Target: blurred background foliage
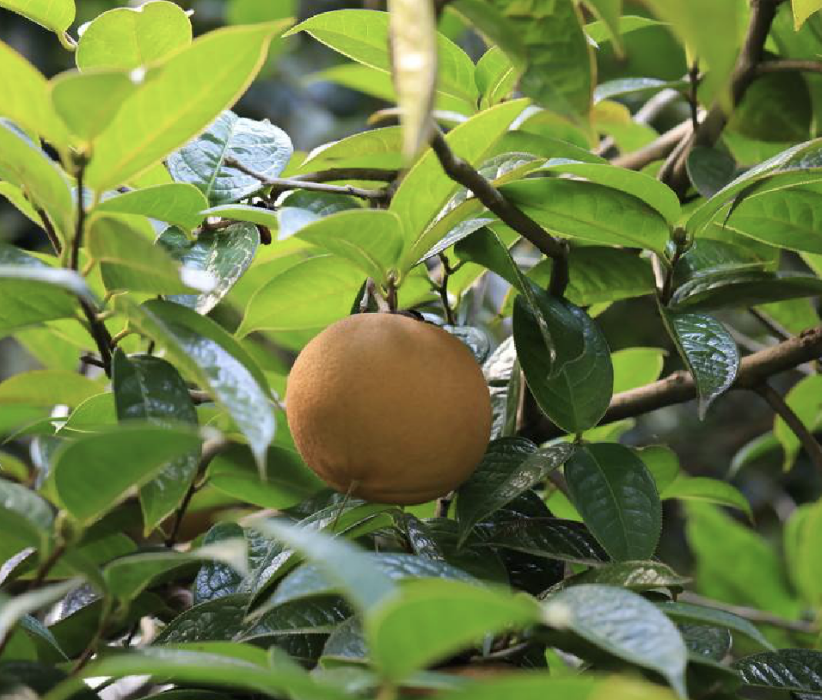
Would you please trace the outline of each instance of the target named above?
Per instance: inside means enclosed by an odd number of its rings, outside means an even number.
[[[266,118],[289,133],[297,149],[302,151],[368,128],[369,116],[388,105],[377,98],[316,77],[343,59],[303,33],[276,46],[259,78],[235,108],[240,115],[258,119]],[[773,413],[757,395],[734,391],[717,402],[702,423],[693,404],[667,408],[637,419],[622,439],[631,445],[667,444],[678,454],[683,470],[690,474],[730,479],[733,460],[749,442],[773,427]],[[816,135],[812,104],[821,76],[801,76],[797,74],[758,81],[745,98],[727,132],[725,142],[740,163],[753,162],[781,150],[789,140],[803,140]],[[782,451],[775,443],[747,462],[732,479],[751,503],[756,528],[778,548],[783,523],[799,504],[812,501],[822,490],[822,481],[803,454],[790,474],[782,473]],[[191,12],[195,35],[228,24],[243,24],[293,16],[301,20],[318,13],[345,8],[382,9],[380,0],[180,0],[176,3]],[[608,43],[597,51],[599,82],[624,77],[648,77],[669,81],[678,80],[688,71],[685,55],[665,26],[650,26],[625,35],[625,56],[619,58]],[[599,317],[612,349],[669,343],[651,297],[614,304]],[[48,31],[14,14],[0,9],[0,38],[28,58],[48,77],[73,67],[73,58]],[[664,108],[647,127],[623,118],[643,106],[640,98],[624,99],[625,115],[598,113],[598,129],[628,150],[636,149],[689,116],[687,104],[682,99]],[[664,534],[658,554],[681,572],[693,571],[692,551],[685,545],[684,513],[678,501],[666,501]],[[45,249],[47,240],[14,209],[0,199],[0,239],[30,249]],[[480,325],[498,342],[504,331],[495,320],[498,307],[505,294],[505,283],[495,278],[478,297],[483,307],[472,304],[468,323]],[[732,312],[721,318],[736,331],[744,353],[775,341],[757,321],[745,312]],[[0,340],[0,379],[38,366],[37,362],[12,340]],[[485,50],[481,38],[469,33],[456,15],[446,11],[440,28],[477,60]],[[72,34],[83,24],[110,8],[142,4],[100,0],[81,0]],[[777,378],[775,387],[783,394],[801,375],[796,371]],[[663,374],[682,367],[670,344]],[[647,10],[639,3],[626,2],[624,14],[647,15]],[[819,22],[812,17],[803,32],[820,32]],[[781,16],[775,26],[775,37],[780,31]],[[520,251],[527,260],[529,250]]]

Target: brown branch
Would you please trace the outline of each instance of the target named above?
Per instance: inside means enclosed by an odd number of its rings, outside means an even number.
[[[52,223],[45,211],[41,208],[34,206],[35,210],[41,220],[43,227],[55,253],[58,257],[62,251],[62,246],[60,240]]]
[[[806,634],[818,634],[819,628],[813,623],[800,620],[790,620],[762,610],[745,606],[727,604],[687,591],[679,595],[679,600],[711,608],[728,612],[754,623],[760,624]]]
[[[749,311],[768,331],[773,336],[780,340],[787,340],[792,337],[791,333],[777,322],[764,313],[752,306]]]
[[[771,377],[816,359],[822,356],[822,326],[807,330],[793,338],[750,355],[742,359],[737,377],[731,389],[753,389],[765,382]],[[605,424],[642,415],[661,408],[696,399],[696,387],[692,376],[687,371],[677,371],[667,377],[642,387],[615,394],[600,424]],[[537,423],[525,429],[524,434],[539,443],[564,434],[546,419],[542,419]]]
[[[558,296],[562,295],[568,283],[568,248],[567,243],[549,234],[543,227],[504,197],[501,192],[468,163],[453,153],[441,133],[437,132],[432,139],[431,145],[446,174],[453,180],[471,191],[478,200],[501,220],[529,241],[554,262],[549,292]]]
[[[112,347],[112,338],[105,324],[97,318],[97,311],[87,299],[80,298],[79,301],[84,315],[88,323],[88,329],[97,346],[106,376],[111,377]]]
[[[772,61],[764,61],[758,64],[756,68],[756,77],[768,74],[786,72],[805,72],[822,73],[822,62],[811,60],[774,60]]]
[[[763,55],[764,46],[776,13],[779,0],[751,0],[750,20],[744,43],[731,76],[731,100],[733,105],[739,104],[747,89],[757,76],[757,71]],[[688,189],[689,183],[686,167],[687,159],[693,147],[697,145],[709,147],[714,146],[726,124],[728,117],[722,104],[718,102],[711,107],[695,133],[683,141],[682,147],[674,151],[669,157],[659,175],[660,179],[671,187],[682,198]]]
[[[305,182],[324,183],[337,181],[350,180],[392,182],[401,174],[399,170],[372,168],[353,168],[336,168],[298,175],[292,177],[292,181]]]
[[[822,475],[822,447],[811,432],[794,411],[786,402],[782,396],[767,383],[763,383],[753,388],[769,405],[772,409],[788,426],[797,438],[807,453],[811,461]]]
[[[71,243],[69,263],[70,269],[77,271],[79,267],[79,254],[82,243],[85,225],[86,211],[83,199],[84,195],[84,177],[86,164],[86,160],[81,158],[78,163],[76,178],[77,216],[75,230]]]
[[[228,157],[224,162],[226,166],[236,169],[256,179],[265,185],[273,188],[277,191],[285,191],[299,189],[309,191],[348,195],[368,200],[385,201],[388,197],[387,191],[383,189],[374,190],[361,188],[348,185],[334,185],[297,178],[271,178],[246,166],[236,159]]]
[[[687,119],[663,134],[646,146],[634,152],[618,156],[610,160],[613,165],[633,170],[639,170],[652,162],[666,158],[681,141],[690,137],[692,130],[692,123]]]

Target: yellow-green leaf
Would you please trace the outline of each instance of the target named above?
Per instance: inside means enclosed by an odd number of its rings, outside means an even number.
[[[16,12],[49,29],[56,32],[64,32],[74,21],[76,12],[74,0],[0,0],[0,6]]]
[[[791,0],[791,4],[794,18],[794,28],[798,32],[806,20],[814,13],[822,9],[822,0]]]

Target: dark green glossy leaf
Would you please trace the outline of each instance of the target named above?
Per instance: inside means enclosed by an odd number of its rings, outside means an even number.
[[[509,337],[501,343],[484,364],[483,369],[491,397],[493,418],[491,434],[492,439],[511,436],[516,432],[516,423],[522,389],[521,372],[517,358],[513,338]]]
[[[565,466],[565,475],[573,501],[592,533],[613,559],[624,561],[649,559],[653,556],[661,533],[662,513],[659,497],[654,481],[644,464],[630,449],[615,443],[580,445]]]
[[[642,591],[667,587],[680,588],[691,580],[678,574],[669,566],[659,561],[623,561],[594,568],[565,580],[564,585],[593,584],[602,584],[637,591]]]
[[[460,532],[458,522],[448,518],[432,518],[427,520],[425,524],[428,532],[434,543],[440,559],[475,578],[490,583],[506,585],[510,582],[504,559],[498,552],[489,551],[487,547],[479,547],[479,540],[475,537],[471,537],[463,544],[459,543]]]
[[[346,603],[336,596],[326,596],[296,601],[279,606],[269,611],[261,617],[247,621],[242,632],[237,636],[238,641],[271,642],[277,643],[285,640],[287,636],[293,638],[299,635],[323,635],[323,639],[345,620],[351,617],[352,611]]]
[[[734,663],[733,667],[741,673],[743,683],[750,686],[783,689],[798,692],[806,692],[817,693],[822,692],[822,652],[802,649],[783,649],[772,652],[766,652],[742,658]]]
[[[704,418],[708,408],[713,401],[731,387],[736,378],[740,361],[739,351],[735,342],[730,334],[720,322],[708,314],[673,311],[660,307],[660,313],[681,357],[693,376],[697,387],[700,417]]]
[[[172,295],[168,297],[171,301],[187,306],[204,315],[210,311],[221,301],[252,263],[260,242],[260,235],[256,226],[248,223],[238,223],[221,230],[202,231],[193,242],[178,228],[169,228],[158,238],[158,244],[187,269],[199,271],[209,276],[215,282],[211,290],[198,295]]]
[[[658,604],[658,607],[676,622],[686,622],[699,623],[726,628],[743,636],[767,649],[773,649],[773,647],[754,625],[747,620],[738,616],[720,609],[712,608],[681,602],[664,602]]]
[[[249,441],[260,471],[264,474],[266,450],[273,438],[275,429],[274,412],[267,394],[265,379],[241,346],[216,323],[182,306],[169,302],[151,301],[139,306],[128,300],[118,297],[117,304],[137,329],[163,347],[182,375],[195,381],[210,392],[221,407],[229,413],[237,426]]]
[[[263,188],[264,183],[227,163],[227,159],[235,160],[252,171],[268,178],[276,178],[284,170],[293,152],[291,141],[287,134],[267,121],[258,121],[239,117],[231,111],[224,111],[199,137],[168,157],[167,165],[172,176],[177,182],[190,183],[199,188],[212,205],[231,203],[245,198]]]
[[[456,513],[460,526],[459,544],[464,543],[475,524],[506,505],[518,496],[544,480],[550,472],[562,465],[571,455],[573,448],[566,443],[539,449],[530,441],[520,438],[502,438],[491,443],[482,461],[470,478],[459,488]]]
[[[734,179],[736,171],[736,163],[732,157],[717,149],[697,145],[691,151],[687,160],[687,169],[691,182],[700,194],[707,199],[712,197]]]
[[[51,474],[61,505],[82,525],[86,526],[113,508],[128,495],[132,488],[144,485],[172,460],[199,449],[200,439],[196,434],[166,427],[144,426],[123,426],[107,432],[80,438],[61,447],[55,456]],[[125,461],[122,455],[129,455]]]
[[[730,633],[727,629],[700,624],[684,623],[679,623],[678,628],[688,649],[691,654],[710,659],[718,663],[722,661],[730,651],[732,644],[732,638]]]
[[[702,276],[679,287],[671,298],[675,309],[700,310],[708,310],[726,307],[749,306],[789,299],[822,295],[822,279],[798,273],[783,272],[779,273],[750,271],[752,272],[720,273]]]
[[[571,631],[607,652],[627,661],[660,673],[681,697],[687,697],[684,676],[687,659],[687,650],[681,636],[673,623],[652,604],[637,594],[615,587],[599,585],[581,585],[566,589],[548,599],[544,605],[544,620],[549,626]]]

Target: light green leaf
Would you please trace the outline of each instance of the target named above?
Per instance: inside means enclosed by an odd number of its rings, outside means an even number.
[[[664,218],[648,205],[633,196],[599,184],[555,178],[542,178],[508,184],[500,189],[511,201],[522,209],[550,232],[562,237],[579,238],[599,243],[644,248],[662,253],[669,238],[669,228]]]
[[[623,35],[648,27],[663,26],[667,24],[648,17],[633,15],[625,15],[620,18],[619,25],[619,32]],[[584,25],[585,32],[596,44],[602,44],[611,40],[611,35],[610,30],[601,19]]]
[[[679,220],[681,211],[679,200],[673,191],[657,179],[643,173],[616,167],[612,165],[576,162],[559,158],[550,160],[540,169],[552,172],[564,173],[578,176],[595,183],[630,194],[641,200],[661,214],[669,225],[673,225]]]
[[[221,113],[202,135],[168,157],[167,166],[173,178],[178,182],[190,183],[199,188],[211,204],[216,205],[235,202],[245,198],[263,188],[264,183],[234,167],[226,165],[226,159],[231,158],[261,176],[275,178],[284,170],[293,153],[293,147],[290,139],[286,133],[269,122],[242,118],[228,110]]]
[[[280,222],[279,213],[255,206],[240,204],[227,204],[206,209],[199,213],[204,217],[220,217],[226,219],[231,219],[240,222],[245,222],[257,224],[274,229],[278,228]]]
[[[113,68],[129,70],[159,61],[191,43],[192,32],[190,20],[184,10],[174,3],[161,0],[154,0],[135,8],[119,8],[103,12],[87,25],[80,37],[76,54],[77,66],[83,70],[94,68]]]
[[[386,598],[366,615],[365,628],[372,659],[382,675],[393,680],[403,679],[412,673],[467,647],[473,646],[482,636],[532,624],[540,619],[540,610],[534,599],[526,595],[517,596],[502,590],[479,587],[458,580],[410,580],[396,593]]]
[[[106,129],[126,99],[139,88],[140,82],[123,71],[102,69],[83,73],[71,71],[60,74],[51,80],[51,99],[54,109],[72,134],[84,142],[90,142]]]
[[[24,189],[28,197],[35,207],[41,209],[48,215],[63,243],[69,240],[73,227],[73,201],[65,176],[59,167],[43,152],[18,131],[0,120],[0,177]]]
[[[580,445],[565,465],[565,475],[573,502],[593,534],[611,556],[618,561],[640,560],[649,559],[654,555],[662,528],[662,509],[655,483],[644,463],[628,448],[615,442]]]
[[[611,358],[614,369],[614,394],[649,384],[659,378],[663,368],[666,351],[660,348],[644,347],[628,348],[612,353]]]
[[[196,434],[163,426],[121,426],[116,429],[79,438],[62,446],[55,455],[50,475],[61,504],[80,525],[87,526],[112,509],[130,494],[131,490],[144,484],[171,460],[199,448],[200,440]]]
[[[342,167],[363,167],[393,169],[402,167],[401,148],[402,130],[398,127],[386,127],[362,132],[316,148],[310,152],[297,170],[297,174],[320,171],[324,169]]]
[[[391,73],[388,48],[389,22],[389,13],[364,10],[349,9],[322,13],[314,16],[291,29],[286,36],[305,31],[319,41],[353,60],[386,73]],[[437,75],[437,90],[453,97],[457,97],[465,103],[465,114],[473,113],[477,97],[476,87],[473,80],[474,65],[462,49],[441,34],[437,34],[437,51],[439,58],[439,67]]]
[[[210,289],[214,285],[212,280],[200,278],[179,267],[171,257],[160,247],[153,244],[138,231],[134,229],[127,218],[115,215],[93,217],[88,229],[86,239],[87,250],[94,261],[100,264],[103,282],[108,292],[135,291],[157,294],[169,294],[189,292],[193,287]]]
[[[86,172],[86,185],[98,191],[112,189],[145,171],[200,132],[223,111],[231,106],[247,88],[263,64],[271,39],[282,30],[284,23],[225,28],[211,32],[195,40],[190,47],[173,54],[162,66],[161,72],[127,100],[110,125],[100,136],[95,147],[95,154]],[[213,69],[205,73],[200,69],[206,64]]]
[[[7,118],[29,133],[41,135],[56,146],[61,147],[65,145],[68,135],[64,127],[54,113],[48,94],[48,83],[42,74],[22,56],[6,44],[0,40],[0,84],[5,86],[0,115]],[[24,8],[41,6],[51,4],[49,0],[0,0],[0,7],[5,6],[25,14]],[[42,7],[37,8],[42,12]]]
[[[822,423],[822,375],[811,375],[804,378],[793,386],[785,397],[785,401],[798,417],[802,423],[812,431],[817,429]],[[801,447],[799,440],[794,433],[781,418],[777,416],[774,422],[774,435],[784,451],[783,468],[787,472],[793,465]]]
[[[171,301],[187,306],[204,315],[213,309],[229,292],[234,285],[251,265],[260,243],[260,235],[257,227],[246,223],[237,223],[220,230],[202,230],[193,242],[179,229],[169,228],[158,238],[158,244],[167,251],[172,257],[183,265],[186,271],[199,272],[213,280],[214,284],[211,290],[199,295],[172,295],[168,297]]]
[[[515,68],[509,59],[498,46],[493,46],[484,54],[476,66],[475,73],[475,80],[483,98],[483,106],[493,106],[505,100],[515,88],[518,74]],[[482,9],[490,6],[481,5]]]
[[[691,477],[680,475],[659,494],[663,500],[669,499],[694,500],[707,502],[734,508],[740,510],[753,520],[753,515],[751,507],[747,499],[737,488],[726,482],[706,477]]]
[[[704,418],[708,408],[713,401],[731,387],[736,378],[740,362],[739,352],[735,342],[723,325],[713,317],[706,314],[670,311],[660,306],[660,313],[668,331],[675,344],[680,355],[694,378],[698,393],[700,418]]]
[[[93,211],[97,213],[106,212],[140,215],[166,222],[189,231],[200,225],[204,217],[202,211],[208,206],[208,202],[199,190],[191,185],[174,183],[153,186],[131,191],[108,198],[98,204]]]
[[[794,21],[794,29],[798,32],[807,19],[816,12],[822,9],[822,0],[791,0],[791,4]]]
[[[75,19],[75,5],[74,0],[0,0],[0,7],[4,7],[20,14],[55,32],[63,32],[68,29]]]
[[[29,546],[40,548],[44,546],[51,535],[54,515],[51,505],[39,495],[27,487],[4,479],[0,479],[0,523],[7,533],[13,533],[14,538]],[[2,457],[4,461],[6,457],[4,453]]]
[[[822,545],[822,500],[815,503],[806,505],[792,515],[789,528],[786,528],[786,545],[792,540],[792,547],[786,552],[791,575],[804,599],[816,609],[822,608],[822,568],[817,553]],[[789,530],[793,537],[789,539]]]
[[[395,268],[402,249],[403,232],[401,219],[391,211],[367,209],[354,209],[324,217],[299,229],[295,236],[349,261],[378,284],[386,284],[389,272]]]
[[[56,370],[35,370],[14,375],[0,383],[0,405],[19,404],[50,407],[59,404],[75,407],[90,397],[102,391],[100,384],[80,375],[75,372]]]
[[[348,314],[364,279],[363,273],[347,261],[337,256],[319,256],[301,262],[287,269],[258,290],[249,303],[244,318],[237,332],[239,338],[257,330],[288,331],[300,330],[315,333]]]
[[[585,4],[587,4],[609,32],[612,43],[613,42],[617,56],[623,56],[624,50],[621,35],[620,21],[623,7],[623,0],[585,0]]]
[[[408,271],[437,241],[426,237],[425,231],[459,187],[444,172],[433,150],[427,150],[403,179],[393,198],[389,209],[399,216],[404,226],[406,246],[400,266],[400,272]],[[514,100],[486,110],[450,131],[445,139],[454,153],[476,167],[484,161],[497,141],[508,129],[513,120],[520,114],[527,104],[527,100]]]
[[[412,161],[427,144],[433,128],[432,112],[437,84],[437,22],[433,0],[388,0],[390,45],[392,70],[403,132],[403,153],[408,162]]]
[[[683,699],[687,697],[684,674],[687,662],[687,651],[684,641],[674,624],[651,603],[635,593],[611,586],[585,584],[568,588],[549,598],[544,605],[544,620],[548,625],[573,632],[604,650],[627,661],[660,673]]]

